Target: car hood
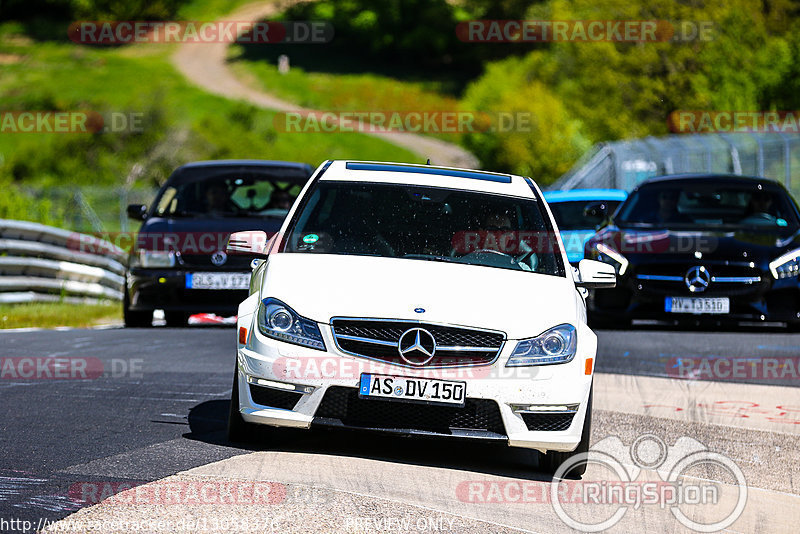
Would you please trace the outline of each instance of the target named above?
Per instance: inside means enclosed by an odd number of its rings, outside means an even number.
[[[599,232],[586,243],[587,250],[599,242],[609,244],[630,260],[634,260],[638,263],[651,263],[663,261],[677,261],[685,259],[694,263],[698,261],[694,252],[701,252],[703,261],[752,262],[765,270],[769,262],[787,251],[800,247],[800,238],[797,234],[789,235],[763,230],[740,229],[727,231],[704,230],[698,231],[663,229],[634,229],[609,226]]]
[[[572,280],[561,277],[496,268],[407,259],[295,253],[280,253],[269,256],[261,297],[276,297],[300,314],[321,323],[329,323],[332,317],[384,318],[450,324],[504,331],[510,340],[535,336],[553,326],[564,323],[577,324],[577,292]],[[424,313],[414,312],[419,308],[425,309]]]

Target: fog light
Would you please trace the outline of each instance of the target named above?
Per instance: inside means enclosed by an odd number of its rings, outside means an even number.
[[[576,413],[580,404],[558,405],[525,405],[511,404],[512,411],[516,413]]]
[[[316,387],[310,386],[306,386],[280,382],[271,380],[248,376],[247,383],[270,388],[307,394],[313,393]]]

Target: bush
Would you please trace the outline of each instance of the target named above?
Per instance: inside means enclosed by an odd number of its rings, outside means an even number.
[[[164,20],[174,18],[179,9],[187,0],[4,0],[0,20],[26,20],[42,18],[80,20]]]
[[[500,128],[499,114],[514,117],[515,123],[509,131],[488,131],[465,134],[464,143],[482,162],[485,168],[530,176],[542,183],[549,183],[568,170],[571,164],[592,145],[581,131],[581,124],[568,113],[559,98],[540,82],[524,80],[522,62],[516,59],[490,65],[485,76],[468,88],[464,100],[465,107],[488,114],[493,120],[495,128]]]

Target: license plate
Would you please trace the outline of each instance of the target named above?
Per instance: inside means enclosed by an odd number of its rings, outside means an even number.
[[[721,298],[704,298],[682,297],[667,297],[665,300],[665,311],[672,313],[707,314],[726,314],[730,313],[730,307],[729,298],[725,297]]]
[[[250,273],[186,273],[186,288],[191,289],[231,289],[236,290],[245,289],[249,289],[250,279]]]
[[[359,389],[359,396],[363,398],[380,398],[434,404],[442,404],[458,406],[465,406],[466,384],[462,382],[449,381],[433,379],[391,376],[367,374],[362,374]]]

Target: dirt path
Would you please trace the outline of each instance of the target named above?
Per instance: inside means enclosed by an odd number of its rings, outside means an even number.
[[[247,86],[235,76],[226,63],[227,43],[186,43],[181,45],[173,58],[173,63],[189,80],[207,91],[227,98],[243,100],[263,108],[281,111],[310,111],[269,94]],[[367,133],[420,155],[421,159],[430,158],[432,163],[448,166],[476,168],[479,164],[478,160],[466,150],[451,143],[415,134],[399,132],[395,133]],[[220,20],[223,21],[256,21],[280,12],[294,1],[284,2],[267,1],[246,5]]]

